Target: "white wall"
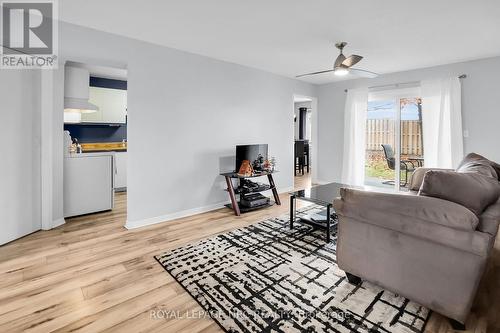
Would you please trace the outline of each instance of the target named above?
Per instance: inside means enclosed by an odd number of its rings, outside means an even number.
[[[60,27],[60,58],[89,64],[127,66],[128,72],[128,150],[129,156],[128,173],[128,227],[134,227],[218,207],[229,198],[223,189],[223,179],[218,173],[233,168],[234,148],[235,144],[254,143],[268,143],[271,156],[276,156],[280,171],[275,180],[280,189],[290,189],[293,185],[293,125],[290,120],[294,94],[316,96],[315,86],[250,68],[93,30],[63,23]],[[62,119],[56,118],[56,126],[62,126]],[[61,90],[63,85],[58,81],[56,90]]]
[[[466,74],[468,78],[462,79],[462,101],[463,129],[469,131],[469,137],[464,139],[464,147],[465,153],[476,152],[498,162],[500,161],[500,150],[498,146],[500,139],[500,108],[497,97],[500,92],[500,57],[486,59],[403,72],[384,75],[374,79],[364,79],[345,81],[319,86],[318,90],[319,126],[318,180],[322,182],[329,181],[339,181],[341,176],[343,141],[343,116],[345,100],[345,89],[367,86],[374,86],[407,82]]]
[[[0,167],[0,245],[41,228],[40,161],[40,72],[29,70],[0,70],[0,154],[1,158]]]

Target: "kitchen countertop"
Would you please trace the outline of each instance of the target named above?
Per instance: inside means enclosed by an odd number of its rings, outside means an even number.
[[[115,156],[115,152],[111,151],[107,152],[102,152],[76,153],[70,154],[64,157],[69,158],[80,158],[89,157],[108,156]]]
[[[108,151],[125,152],[127,151],[127,143],[125,142],[107,142],[103,143],[81,143],[83,153],[98,152],[104,152]]]
[[[92,153],[107,152],[111,152],[120,153],[127,152],[127,149],[125,148],[123,149],[101,149],[83,150],[83,152],[81,152],[85,154]]]

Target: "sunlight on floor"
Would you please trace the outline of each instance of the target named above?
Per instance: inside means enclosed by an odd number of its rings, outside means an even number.
[[[303,175],[298,174],[298,175],[294,177],[294,189],[297,190],[304,189],[310,187],[311,187],[311,173],[306,173]]]

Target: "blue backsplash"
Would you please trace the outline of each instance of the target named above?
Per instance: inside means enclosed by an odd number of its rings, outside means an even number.
[[[105,88],[116,89],[127,90],[127,81],[103,78],[95,77],[91,76],[89,80],[89,85],[91,86]]]
[[[79,124],[64,124],[64,129],[69,131],[72,138],[77,138],[80,143],[113,142],[120,142],[127,139],[127,124],[114,125],[110,126],[106,124],[87,124],[81,123]],[[127,90],[127,81],[109,79],[94,77],[90,77],[89,85],[92,86],[105,88],[120,89]]]
[[[98,125],[94,124],[90,125],[80,124],[65,124],[63,129],[69,131],[72,138],[77,138],[80,143],[110,142],[120,142],[127,139],[127,124],[112,126],[106,124]]]

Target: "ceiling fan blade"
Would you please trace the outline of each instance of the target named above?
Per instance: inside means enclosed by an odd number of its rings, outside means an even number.
[[[352,55],[348,57],[341,63],[344,66],[349,67],[353,66],[363,59],[363,57],[358,55]]]
[[[369,78],[374,78],[378,76],[379,74],[369,71],[361,69],[350,68],[349,70],[351,73],[360,77]]]
[[[322,74],[323,73],[333,72],[335,70],[333,69],[329,69],[331,70],[327,70],[315,72],[303,74],[295,76],[297,78],[310,75]]]
[[[346,57],[341,53],[336,59],[334,64],[334,68],[337,68],[341,66],[346,59]]]

